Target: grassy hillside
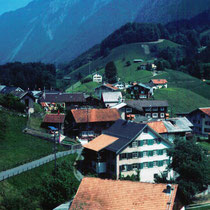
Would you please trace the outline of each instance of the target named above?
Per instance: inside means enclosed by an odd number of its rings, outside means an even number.
[[[77,82],[77,78],[79,73],[84,77],[94,72],[102,70],[109,61],[123,61],[123,66],[127,60],[128,61],[132,62],[133,60],[134,59],[139,58],[145,60],[152,60],[155,58],[155,54],[152,52],[152,48],[157,47],[156,51],[164,49],[168,47],[181,47],[181,46],[168,40],[162,40],[158,42],[135,43],[124,45],[117,47],[110,51],[109,55],[105,57],[100,57],[85,64],[71,71],[67,76],[71,77],[71,82],[75,83]],[[80,59],[75,59],[75,63],[74,61],[72,61],[72,65],[76,65],[77,64],[82,63]],[[92,52],[88,51],[87,55],[83,54],[83,59],[88,58],[91,53]],[[132,67],[137,68],[138,64],[137,64]],[[71,66],[68,66],[69,69],[71,69]]]
[[[182,88],[169,88],[165,89],[160,89],[155,91],[154,98],[157,100],[168,100],[169,106],[170,104],[169,113],[173,115],[173,114],[183,112],[189,112],[196,108],[201,107],[206,107],[210,105],[210,100],[203,97],[189,90]]]
[[[1,171],[5,169],[11,168],[21,164],[27,162],[34,160],[52,153],[53,144],[44,140],[35,137],[22,133],[22,131],[26,126],[27,121],[26,117],[19,116],[15,114],[12,114],[8,112],[5,113],[7,121],[6,124],[6,128],[5,139],[1,142],[0,147],[0,151],[2,151],[0,154],[0,171]]]

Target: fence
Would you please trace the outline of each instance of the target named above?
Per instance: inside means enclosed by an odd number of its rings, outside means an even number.
[[[8,169],[10,170],[0,172],[0,181],[3,181],[8,178],[19,174],[32,169],[38,167],[54,160],[55,159],[54,154],[51,154],[51,155],[41,158],[38,160],[33,161],[17,167],[16,168]],[[79,145],[73,145],[71,146],[71,150],[56,153],[56,157],[59,158],[66,156],[70,154],[82,152],[81,151],[82,146],[78,144]]]

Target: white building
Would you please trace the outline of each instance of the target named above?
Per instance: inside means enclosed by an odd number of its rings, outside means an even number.
[[[162,173],[164,173],[168,178],[173,177],[173,171],[168,171],[167,167],[170,161],[167,155],[167,149],[172,147],[174,145],[172,143],[165,139],[147,125],[130,122],[120,119],[112,126],[107,130],[105,130],[101,136],[99,136],[84,146],[86,153],[85,159],[90,162],[89,166],[91,166],[98,174],[104,173],[111,177],[115,176],[118,180],[120,176],[125,176],[137,175],[139,171],[140,181],[145,182],[154,182],[154,178]]]
[[[120,91],[118,92],[103,92],[102,95],[102,100],[104,103],[105,107],[111,107],[116,105],[122,102],[123,101],[122,97],[122,93]]]
[[[93,75],[93,82],[101,83],[102,81],[102,76],[96,73],[96,74]]]

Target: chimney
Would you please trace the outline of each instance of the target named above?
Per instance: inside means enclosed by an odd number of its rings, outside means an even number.
[[[166,188],[166,192],[167,194],[171,194],[171,190],[172,190],[171,184],[167,184]]]

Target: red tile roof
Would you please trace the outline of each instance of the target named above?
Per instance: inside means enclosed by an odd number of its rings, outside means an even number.
[[[165,79],[152,79],[153,84],[158,84],[156,85],[161,84],[166,84],[167,82],[167,80]]]
[[[77,123],[97,122],[104,122],[115,121],[119,119],[120,117],[120,115],[117,109],[72,109],[71,111],[76,122]]]
[[[201,111],[209,116],[210,116],[210,107],[206,107],[208,108],[199,108]]]
[[[148,125],[155,131],[160,134],[163,133],[167,133],[167,129],[162,121],[158,121],[154,122],[150,122],[146,124]]]
[[[82,146],[85,148],[95,151],[97,151],[97,152],[111,144],[119,139],[119,138],[103,134],[99,136],[94,139],[88,143]]]
[[[64,123],[65,117],[65,115],[63,114],[46,114],[43,121],[45,123]]]
[[[172,210],[177,191],[178,185],[172,185],[173,190],[171,190],[171,194],[168,194],[165,192],[167,184],[158,184],[138,182],[114,180],[109,180],[90,177],[85,177],[87,178],[83,178],[72,204],[70,210],[76,209],[95,210],[109,210],[113,209],[118,210],[160,210],[165,209]]]
[[[115,90],[119,90],[119,89],[111,84],[107,84],[109,83],[105,84],[106,87],[107,85],[107,87],[112,89]]]

